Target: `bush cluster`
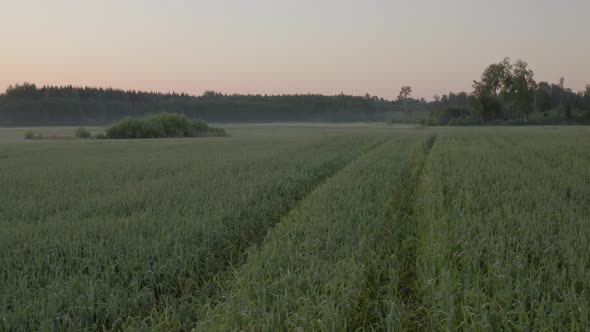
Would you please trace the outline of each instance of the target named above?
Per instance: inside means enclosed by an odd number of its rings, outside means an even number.
[[[133,118],[127,118],[123,119],[107,129],[105,133],[108,138],[115,139],[165,138],[178,137],[193,137],[216,136],[226,136],[224,129],[210,127],[206,122],[199,120],[191,120],[182,115],[170,113],[159,113],[139,119]]]
[[[78,138],[86,139],[91,138],[91,134],[87,129],[80,127],[81,128],[77,128],[75,132],[75,137]]]
[[[26,140],[27,139],[43,139],[43,135],[39,132],[27,131],[24,136]]]

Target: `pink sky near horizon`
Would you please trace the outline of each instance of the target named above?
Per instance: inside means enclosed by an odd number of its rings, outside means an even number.
[[[172,91],[199,94],[206,90],[234,93],[280,94],[284,93],[369,94],[393,99],[402,85],[412,85],[415,97],[431,99],[434,94],[471,90],[472,80],[478,79],[486,66],[507,56],[526,60],[534,71],[536,80],[554,82],[564,75],[566,86],[576,91],[590,83],[590,45],[587,41],[590,0],[553,1],[547,0],[493,1],[464,0],[370,1],[301,0],[205,1],[173,0],[169,1],[105,0],[100,2],[61,0],[24,0],[3,5],[0,15],[0,90],[13,83],[32,82],[37,84],[97,86],[168,92]]]

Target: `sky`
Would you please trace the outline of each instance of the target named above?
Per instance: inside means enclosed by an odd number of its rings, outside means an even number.
[[[433,95],[457,91],[470,91],[473,80],[478,79],[486,66],[507,57],[524,59],[535,73],[536,81],[557,82],[562,75],[566,86],[576,91],[590,83],[590,0],[584,0],[323,0],[183,0],[51,0],[0,0],[0,90],[14,83],[30,82],[38,84],[96,86],[167,92],[172,91],[199,94],[206,90],[234,93],[284,94],[289,93],[368,94],[394,99],[402,85],[412,85],[415,97],[431,99]]]

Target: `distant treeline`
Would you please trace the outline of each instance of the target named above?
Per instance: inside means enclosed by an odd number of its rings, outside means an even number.
[[[60,86],[62,87],[48,86],[38,87],[34,84],[26,84],[11,86],[0,97],[0,126],[41,126],[64,125],[103,125],[112,123],[124,117],[142,117],[149,114],[164,112],[179,113],[191,118],[200,119],[210,122],[249,122],[314,121],[342,122],[359,121],[386,121],[389,113],[403,110],[401,102],[387,100],[368,95],[363,96],[339,95],[330,96],[310,94],[302,95],[227,95],[211,91],[206,92],[200,96],[193,96],[188,94],[129,91],[107,88]],[[415,109],[421,101],[415,101],[412,105]]]
[[[125,117],[143,117],[147,115],[164,112],[182,114],[189,118],[221,123],[238,122],[340,122],[381,121],[415,123],[427,125],[449,125],[590,124],[590,83],[583,91],[575,92],[565,87],[563,78],[557,83],[535,82],[533,72],[525,61],[519,60],[513,63],[507,58],[500,62],[486,67],[479,81],[473,81],[473,92],[452,93],[434,97],[431,102],[411,97],[412,89],[408,86],[402,87],[397,100],[388,100],[367,94],[363,97],[341,94],[332,96],[313,94],[283,95],[230,95],[208,91],[199,96],[185,94],[146,92],[106,88],[63,86],[46,86],[40,87],[27,83],[10,86],[0,97],[0,126],[108,125]]]

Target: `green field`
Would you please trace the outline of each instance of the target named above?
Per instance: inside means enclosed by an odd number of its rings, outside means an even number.
[[[299,125],[224,125],[230,137],[145,140],[87,140],[65,139],[23,140],[25,129],[0,129],[0,331],[60,330],[198,330],[207,331],[330,330],[518,330],[586,330],[590,325],[590,129],[585,127],[401,128],[379,125]],[[74,128],[40,128],[48,136],[69,136]]]

